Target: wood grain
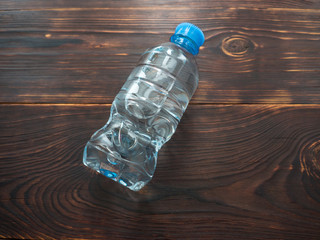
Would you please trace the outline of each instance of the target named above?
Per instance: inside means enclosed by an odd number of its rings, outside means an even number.
[[[189,21],[201,26],[206,36],[206,41],[198,57],[198,64],[200,68],[200,84],[191,104],[206,103],[320,103],[320,83],[319,79],[320,59],[320,1],[232,1],[150,1],[89,1],[29,1],[2,1],[0,8],[0,81],[1,90],[0,103],[111,103],[115,95],[123,84],[141,54],[147,48],[167,41],[177,24],[184,21]]]
[[[1,138],[0,153],[0,195],[0,238],[60,239],[214,239],[319,239],[320,235],[320,124],[320,107],[316,105],[240,105],[190,106],[171,141],[160,151],[158,166],[154,178],[141,193],[128,192],[104,177],[90,171],[82,165],[81,160],[83,147],[89,137],[97,128],[105,123],[110,105],[49,105],[45,104],[7,105],[1,104],[0,109]]]
[[[273,1],[258,0],[254,1],[250,0],[226,0],[228,1],[220,0],[211,1],[205,0],[200,0],[196,1],[190,0],[174,0],[170,1],[166,0],[153,0],[149,1],[143,0],[137,0],[133,1],[129,0],[117,1],[101,1],[95,0],[91,2],[83,1],[67,1],[63,0],[57,1],[52,1],[46,0],[40,2],[36,0],[26,0],[22,1],[16,0],[2,0],[0,9],[5,10],[41,9],[56,8],[75,9],[84,8],[88,9],[107,8],[125,9],[128,8],[140,8],[144,9],[149,8],[156,8],[160,11],[161,9],[172,10],[172,8],[179,9],[192,9],[205,8],[209,6],[216,8],[236,7],[249,8],[291,8],[301,10],[316,8],[320,7],[319,1],[313,0],[300,0],[291,1],[289,0],[279,1],[271,0]]]
[[[140,0],[104,1],[0,0],[0,239],[271,239],[320,239],[320,15],[320,1],[314,0],[255,1],[249,0],[198,0],[152,1]],[[91,134],[107,121],[112,100],[121,87],[143,51],[147,48],[167,41],[177,24],[185,21],[193,22],[204,30],[206,41],[197,59],[200,72],[200,84],[172,140],[161,149],[154,178],[140,193],[131,192],[82,165],[82,151]]]

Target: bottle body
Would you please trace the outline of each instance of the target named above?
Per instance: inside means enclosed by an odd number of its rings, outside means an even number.
[[[145,52],[112,103],[110,117],[106,125],[95,133],[85,147],[83,161],[85,165],[135,191],[140,190],[152,177],[156,167],[158,151],[173,135],[182,116],[188,104],[198,85],[198,70],[194,56],[181,47],[173,43],[169,42],[150,49]]]

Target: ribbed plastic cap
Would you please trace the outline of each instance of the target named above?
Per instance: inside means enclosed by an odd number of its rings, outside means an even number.
[[[182,23],[178,25],[175,30],[175,34],[173,35],[181,35],[190,39],[196,44],[197,50],[197,54],[200,46],[202,46],[205,40],[205,39],[204,35],[200,28],[190,23]]]

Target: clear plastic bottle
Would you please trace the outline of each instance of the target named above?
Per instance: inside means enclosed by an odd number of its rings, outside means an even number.
[[[188,104],[198,85],[198,70],[194,55],[198,54],[199,48],[204,42],[204,35],[199,28],[189,23],[183,23],[177,26],[175,33],[171,38],[171,42],[165,43],[146,51],[143,55],[114,100],[111,108],[110,117],[106,125],[93,134],[85,148],[82,162],[87,166],[134,191],[138,191],[150,181],[155,171],[158,151],[172,136]]]

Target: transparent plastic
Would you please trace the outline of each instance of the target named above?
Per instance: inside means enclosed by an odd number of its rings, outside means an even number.
[[[132,190],[137,191],[150,181],[154,174],[157,162],[157,154],[160,149],[173,135],[182,116],[188,104],[198,85],[198,71],[195,57],[182,47],[176,44],[169,42],[150,49],[145,52],[112,103],[110,117],[107,123],[93,135],[85,147],[83,161],[85,165]]]

